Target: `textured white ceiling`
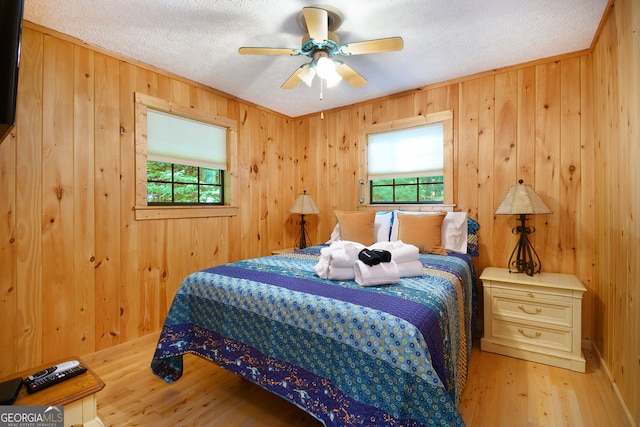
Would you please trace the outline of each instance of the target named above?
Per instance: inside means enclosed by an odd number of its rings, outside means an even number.
[[[307,1],[293,0],[25,0],[25,19],[69,35],[91,44],[176,74],[292,117],[325,110],[488,70],[589,48],[608,0],[395,0]],[[296,17],[303,7],[318,4],[330,5],[342,11],[345,20],[336,32],[343,43],[395,36],[404,38],[403,51],[360,55],[341,59],[368,79],[368,83],[357,90],[345,82],[324,91],[324,100],[320,100],[318,78],[311,89],[302,83],[290,91],[279,87],[302,64],[309,61],[307,57],[239,55],[238,48],[245,46],[299,48],[303,31],[296,25]]]

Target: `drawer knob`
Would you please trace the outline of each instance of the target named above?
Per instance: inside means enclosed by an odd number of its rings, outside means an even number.
[[[518,328],[518,332],[525,337],[533,339],[540,338],[542,334],[539,331],[534,334],[529,334],[525,332],[522,328]]]
[[[523,305],[518,305],[518,308],[522,311],[527,314],[535,315],[540,313],[543,310],[539,307],[538,307],[534,310],[536,311],[530,311],[526,309]]]
[[[531,298],[535,298],[534,294],[531,292],[527,292],[527,296]]]

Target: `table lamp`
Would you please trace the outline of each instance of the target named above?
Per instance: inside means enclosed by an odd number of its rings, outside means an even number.
[[[511,254],[508,265],[510,273],[512,269],[520,273],[524,273],[531,276],[541,271],[541,263],[540,258],[528,239],[528,235],[535,232],[535,227],[525,226],[526,215],[547,214],[552,213],[530,185],[523,184],[523,180],[519,180],[517,184],[512,186],[495,213],[497,215],[519,215],[520,224],[512,229],[512,234],[519,234],[519,239],[514,249]]]
[[[301,219],[297,223],[300,227],[299,235],[294,246],[295,249],[303,249],[307,247],[307,239],[310,244],[310,239],[305,227],[306,222],[304,218],[305,215],[314,214],[319,214],[320,212],[318,208],[315,204],[310,195],[309,196],[304,189],[304,192],[297,197],[292,207],[290,208],[289,213],[300,214]]]

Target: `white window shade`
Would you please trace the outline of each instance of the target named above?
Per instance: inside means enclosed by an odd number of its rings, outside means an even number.
[[[435,176],[444,175],[444,130],[442,122],[436,124],[368,135],[368,180],[410,177]]]
[[[227,132],[226,128],[154,110],[147,109],[147,160],[216,169],[227,170]]]

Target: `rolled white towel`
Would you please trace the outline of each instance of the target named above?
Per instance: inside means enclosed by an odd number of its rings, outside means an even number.
[[[342,240],[340,241],[332,242],[329,246],[321,249],[321,254],[329,254],[333,251],[339,249],[349,248],[353,248],[359,252],[359,250],[364,249],[365,246],[360,243],[351,241]]]
[[[328,278],[329,268],[328,257],[325,257],[321,256],[319,260],[314,267],[314,271],[319,277],[323,279],[327,279]]]
[[[400,277],[410,277],[421,276],[424,274],[423,267],[422,263],[417,260],[416,261],[412,261],[397,263],[398,268]]]
[[[403,245],[405,244],[401,241],[381,241],[375,243],[368,247],[369,249],[373,249],[388,250],[390,251],[395,248]]]
[[[388,262],[383,262],[372,266],[368,266],[360,260],[356,261],[353,269],[355,273],[355,281],[362,286],[372,286],[397,283],[400,279],[398,267],[394,261]]]
[[[416,246],[408,244],[403,245],[403,246],[390,250],[391,254],[391,259],[397,263],[401,263],[419,260],[419,250]]]
[[[343,268],[334,266],[329,263],[329,257],[321,257],[318,262],[314,267],[314,271],[319,277],[323,279],[336,280],[353,280],[355,277],[354,269],[353,266]]]
[[[345,241],[338,241],[333,243],[328,247],[322,248],[320,252],[322,257],[326,257],[330,265],[334,267],[345,268],[347,267],[352,268],[355,262],[358,258],[358,254],[365,246],[357,242]]]
[[[334,267],[330,265],[328,271],[328,280],[354,280],[355,274],[354,267],[342,268],[338,267]]]
[[[347,267],[352,268],[355,262],[358,258],[358,253],[362,250],[354,245],[348,245],[341,249],[336,249],[330,254],[330,258],[329,262],[331,266],[338,267]]]
[[[378,242],[369,247],[372,249],[380,249],[389,251],[391,254],[391,259],[397,263],[400,263],[410,261],[415,261],[419,259],[419,249],[414,245],[404,243],[401,241],[396,241],[394,242]]]

